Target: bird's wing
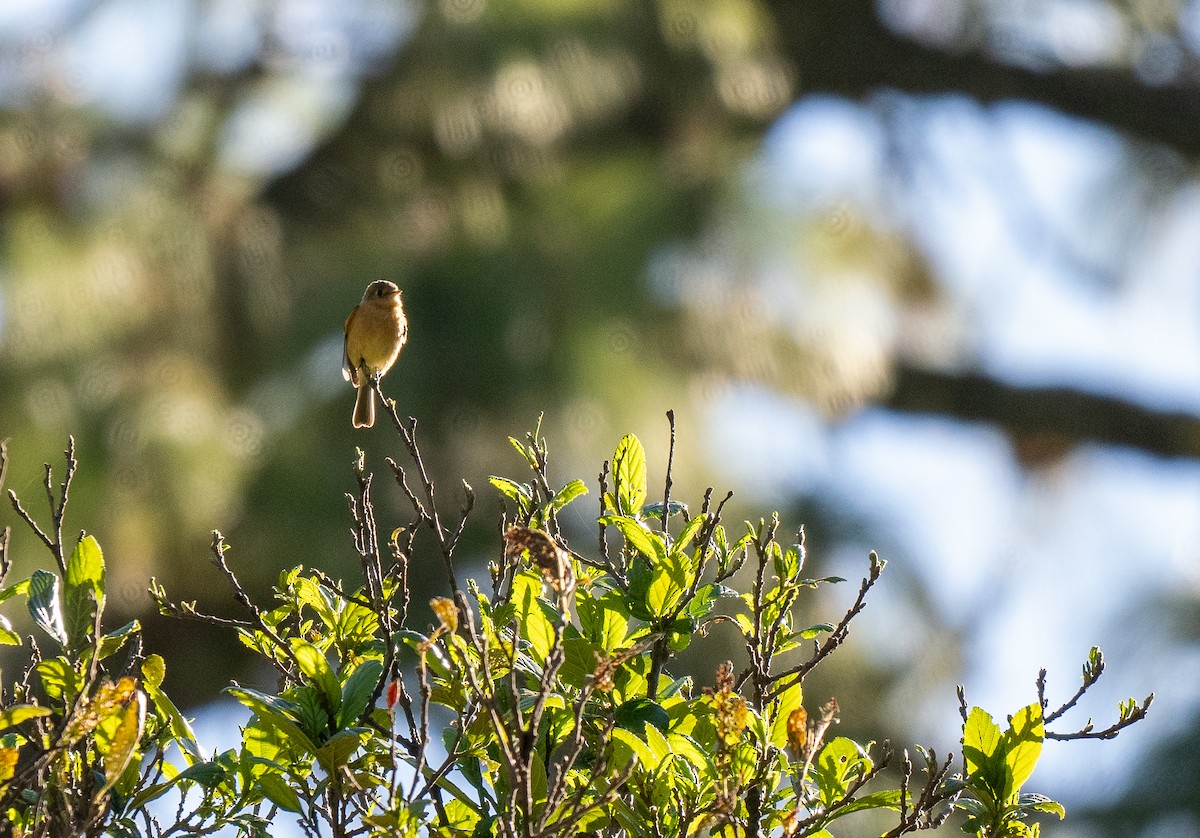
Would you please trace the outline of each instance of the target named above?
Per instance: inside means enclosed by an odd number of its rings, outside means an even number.
[[[357,386],[358,371],[355,365],[351,363],[348,351],[348,341],[351,323],[358,313],[358,306],[356,306],[348,316],[345,322],[344,333],[343,358],[342,372],[344,379],[352,383]]]

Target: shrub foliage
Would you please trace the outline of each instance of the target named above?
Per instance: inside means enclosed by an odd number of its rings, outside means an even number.
[[[46,466],[49,523],[43,526],[11,491],[12,507],[52,553],[56,567],[0,588],[0,601],[23,598],[39,634],[24,641],[0,616],[0,643],[28,646],[29,665],[7,685],[0,708],[0,813],[13,835],[201,835],[224,827],[244,836],[270,835],[271,824],[287,818],[313,836],[830,836],[884,822],[885,837],[936,828],[958,810],[963,831],[986,838],[1037,836],[1036,813],[1065,815],[1060,804],[1024,790],[1046,739],[1110,738],[1144,716],[1151,700],[1124,702],[1108,729],[1049,730],[1102,675],[1103,657],[1093,649],[1075,696],[1052,710],[1041,673],[1034,701],[1001,724],[959,694],[963,720],[961,758],[916,746],[911,753],[831,734],[840,712],[837,700],[811,701],[803,693],[804,678],[841,646],[886,565],[873,553],[849,609],[832,623],[803,620],[811,591],[845,580],[806,576],[803,532],[786,539],[777,516],[735,525],[722,517],[727,500],[709,491],[693,505],[673,498],[670,449],[662,497],[650,497],[644,448],[635,436],[625,436],[599,474],[595,544],[570,545],[559,527],[558,514],[590,493],[584,481],[553,482],[547,444],[538,431],[510,441],[528,472],[518,479],[491,477],[507,508],[487,580],[461,579],[455,555],[476,495],[465,482],[462,507],[447,509],[426,472],[412,419],[405,421],[384,401],[407,458],[386,461],[414,516],[381,538],[365,456],[359,451],[349,509],[362,576],[348,583],[300,566],[282,573],[270,603],[255,603],[236,577],[223,536],[214,532],[211,556],[245,611],[238,621],[205,614],[150,582],[151,593],[164,614],[224,624],[279,673],[279,688],[272,693],[232,684],[225,691],[251,711],[239,748],[209,755],[162,688],[165,662],[142,652],[139,623],[105,628],[105,564],[99,543],[86,533],[66,545],[62,528],[77,460],[70,442],[61,484]],[[670,674],[671,659],[720,622],[735,626],[745,646],[741,661],[719,663],[711,689]],[[437,567],[446,593],[426,604],[411,602],[409,579],[415,568]],[[7,528],[0,539],[0,574],[10,571]],[[873,821],[851,817],[875,809]]]

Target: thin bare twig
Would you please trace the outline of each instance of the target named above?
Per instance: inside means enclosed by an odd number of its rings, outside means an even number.
[[[665,536],[668,531],[668,523],[671,512],[671,505],[670,500],[673,483],[673,467],[676,443],[676,428],[674,410],[667,410],[666,415],[669,425],[669,447],[666,474],[664,484],[664,496],[661,520],[661,530]]]
[[[869,575],[863,579],[856,599],[832,632],[808,660],[792,668],[770,677],[770,682],[777,682],[794,674],[802,681],[805,675],[843,643],[848,635],[850,622],[862,611],[866,604],[866,595],[879,579],[884,565],[873,550],[870,554],[870,568]],[[782,691],[783,687],[777,687],[767,696],[767,700],[773,699]]]

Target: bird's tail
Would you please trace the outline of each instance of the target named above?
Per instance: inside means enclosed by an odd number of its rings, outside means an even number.
[[[362,383],[358,386],[353,419],[354,428],[372,427],[375,420],[375,412],[374,393],[369,383],[364,375]]]

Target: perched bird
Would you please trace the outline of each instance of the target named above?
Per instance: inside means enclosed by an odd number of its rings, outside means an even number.
[[[400,288],[388,280],[376,280],[367,287],[361,302],[350,313],[345,323],[343,376],[358,389],[352,424],[357,428],[373,426],[375,415],[374,393],[371,386],[372,378],[380,378],[390,370],[407,339],[407,322],[402,308]]]

